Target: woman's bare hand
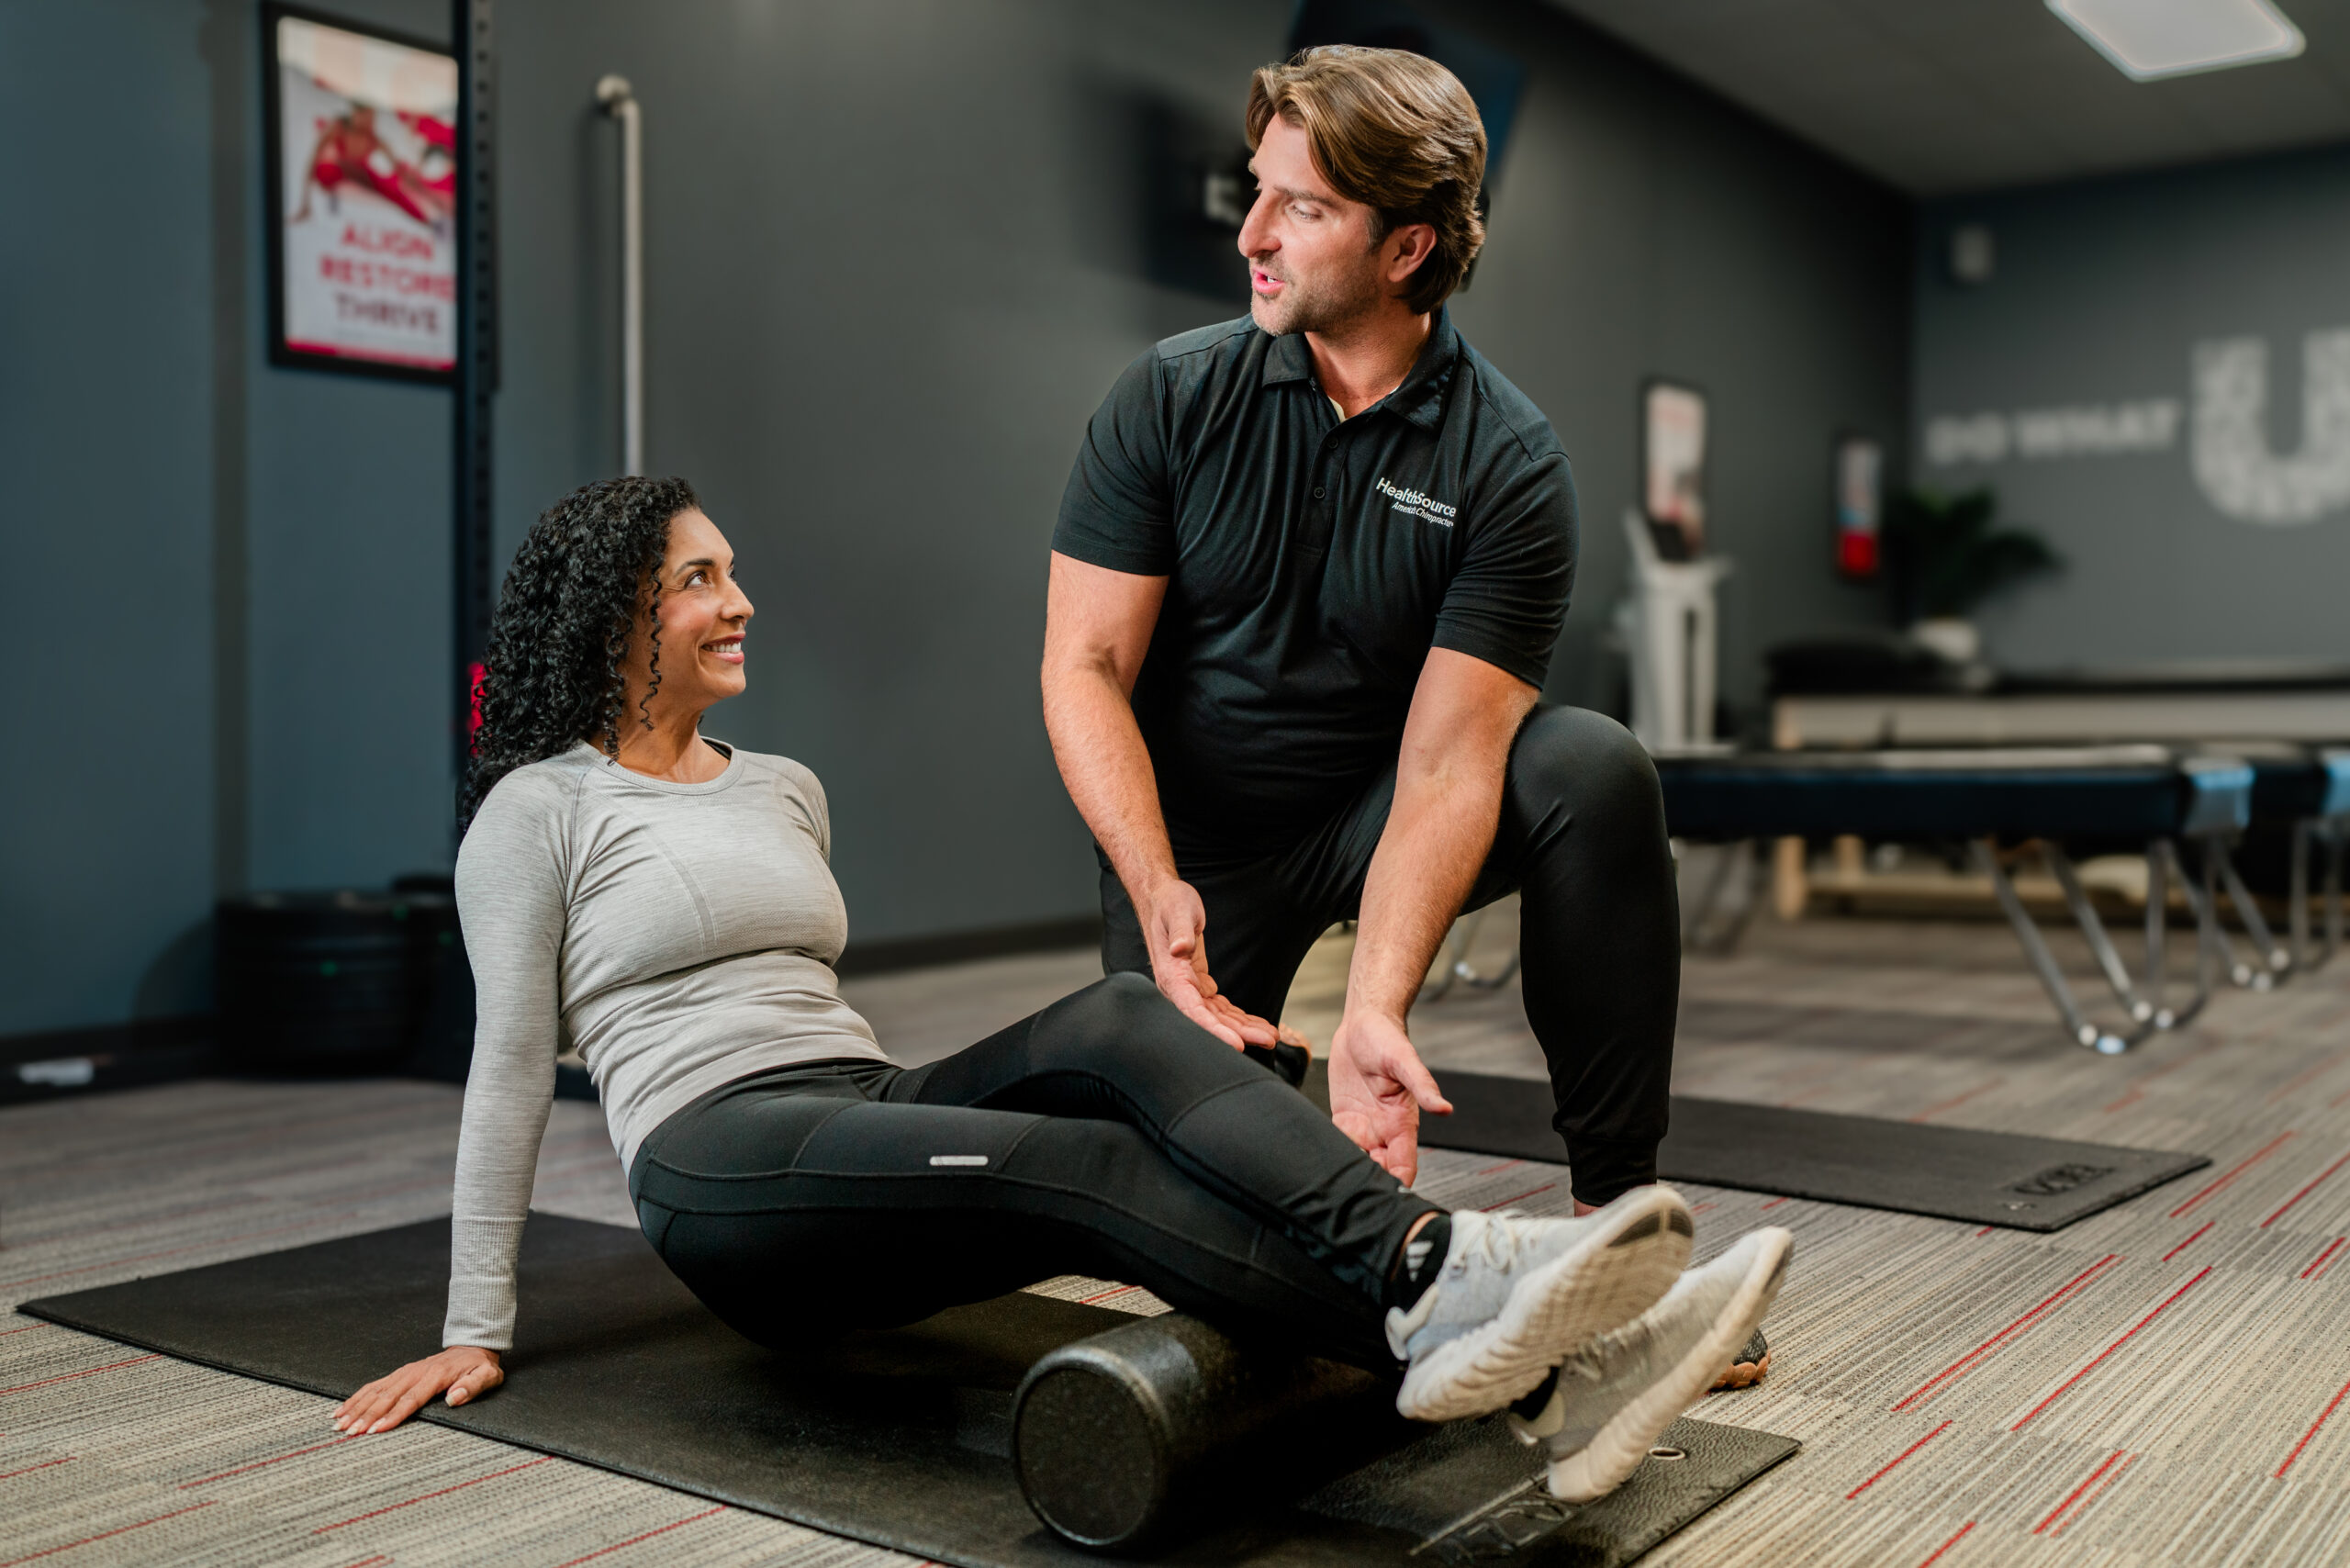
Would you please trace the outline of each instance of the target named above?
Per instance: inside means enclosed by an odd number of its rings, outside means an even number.
[[[339,1406],[334,1416],[334,1429],[351,1435],[383,1432],[397,1427],[436,1396],[445,1394],[449,1406],[461,1406],[499,1385],[505,1380],[498,1351],[476,1347],[456,1346],[408,1364],[357,1391]]]

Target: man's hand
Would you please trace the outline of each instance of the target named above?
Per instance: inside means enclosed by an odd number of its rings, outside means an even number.
[[[457,1345],[408,1365],[363,1387],[341,1404],[334,1416],[334,1429],[351,1435],[386,1431],[398,1426],[434,1397],[445,1394],[448,1405],[461,1406],[503,1383],[504,1376],[498,1350]]]
[[[1408,1186],[1416,1176],[1420,1112],[1449,1115],[1452,1108],[1420,1059],[1399,1018],[1372,1014],[1350,1014],[1332,1036],[1328,1063],[1332,1122],[1384,1169]]]
[[[1157,985],[1185,1015],[1237,1050],[1248,1045],[1270,1047],[1284,1039],[1304,1045],[1303,1036],[1279,1030],[1273,1024],[1245,1011],[1220,994],[1209,970],[1205,950],[1203,905],[1196,890],[1187,882],[1170,879],[1138,910]]]

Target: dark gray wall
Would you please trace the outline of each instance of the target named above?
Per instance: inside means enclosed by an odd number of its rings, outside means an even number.
[[[1487,248],[1456,317],[1472,340],[1548,412],[1573,461],[1584,517],[1580,585],[1550,681],[1554,697],[1600,706],[1613,700],[1619,665],[1599,647],[1629,570],[1621,515],[1639,499],[1639,385],[1651,375],[1693,382],[1709,394],[1709,544],[1737,563],[1720,589],[1722,691],[1753,715],[1761,690],[1762,649],[1793,634],[1883,621],[1882,595],[1833,574],[1830,454],[1840,431],[1877,436],[1898,461],[1906,416],[1909,309],[1897,279],[1909,249],[1908,202],[1545,6],[1484,3],[1446,6],[1447,19],[1476,28],[1528,59],[1531,75],[1496,191]]]
[[[1136,194],[1153,125],[1235,142],[1248,71],[1283,48],[1286,1],[888,0],[666,7],[629,0],[508,0],[500,6],[503,381],[498,412],[499,559],[547,501],[617,467],[613,130],[589,102],[603,72],[633,79],[646,120],[651,467],[690,476],[739,547],[758,608],[751,695],[712,714],[713,733],[805,759],[831,789],[840,874],[862,940],[1069,917],[1091,905],[1091,857],[1051,767],[1035,698],[1046,536],[1082,424],[1121,366],[1156,338],[1241,310],[1237,258],[1226,295],[1166,285]],[[6,429],[43,580],[95,573],[113,654],[41,640],[31,689],[73,691],[80,732],[146,760],[117,768],[94,743],[84,780],[18,769],[13,792],[0,910],[10,953],[37,960],[0,992],[0,1034],[205,1006],[203,915],[218,890],[369,882],[446,860],[447,397],[441,389],[277,369],[263,361],[257,8],[234,0],[118,5],[49,1],[0,12],[0,107],[24,144],[50,146],[6,235],[11,342]],[[1583,583],[1552,686],[1571,700],[1608,700],[1616,675],[1596,644],[1625,570],[1617,516],[1633,497],[1638,383],[1651,373],[1694,379],[1714,396],[1716,539],[1740,565],[1726,593],[1729,688],[1751,692],[1753,650],[1784,633],[1875,613],[1827,572],[1827,452],[1841,426],[1897,435],[1906,421],[1907,227],[1896,198],[1530,0],[1489,0],[1446,15],[1524,56],[1531,68],[1484,264],[1458,317],[1472,339],[1550,412],[1576,459],[1587,521]],[[338,13],[431,37],[446,29],[439,0],[337,0]],[[47,131],[96,95],[134,106],[62,145]],[[193,239],[162,268],[151,252],[161,221]]]
[[[21,151],[0,251],[0,468],[9,476],[4,510],[15,611],[8,686],[18,741],[0,792],[0,1031],[30,1031],[127,1017],[154,966],[202,919],[212,888],[209,450],[210,297],[203,237],[207,233],[207,88],[196,6],[162,9],[140,0],[0,7],[0,139]]]
[[[1090,895],[1091,855],[1051,767],[1034,696],[1046,534],[1083,421],[1121,365],[1159,335],[1239,312],[1237,258],[1225,301],[1153,285],[1131,193],[1140,167],[1125,130],[1150,105],[1237,140],[1248,71],[1281,52],[1291,7],[1278,0],[1163,7],[1014,0],[895,0],[850,7],[752,6],[703,12],[696,28],[622,0],[505,6],[508,377],[500,415],[502,540],[515,539],[537,505],[612,465],[611,131],[589,109],[589,84],[605,70],[629,75],[646,113],[651,466],[691,476],[744,554],[759,610],[751,694],[711,716],[714,732],[800,756],[832,789],[839,869],[861,936],[896,935],[1081,913]],[[1875,596],[1838,585],[1829,569],[1828,460],[1833,432],[1852,426],[1897,441],[1905,422],[1908,214],[1899,199],[1539,6],[1502,3],[1446,12],[1527,58],[1532,69],[1484,262],[1458,317],[1472,338],[1551,414],[1575,458],[1586,511],[1583,580],[1552,686],[1572,700],[1610,700],[1617,674],[1596,644],[1626,570],[1618,516],[1635,494],[1637,386],[1651,373],[1692,378],[1713,393],[1718,544],[1740,562],[1725,593],[1728,687],[1752,696],[1757,649],[1794,631],[1876,618]]]
[[[2199,657],[2350,657],[2350,622],[2340,608],[2350,568],[2350,147],[1934,204],[1921,213],[1916,274],[1918,338],[1915,403],[1923,479],[1949,488],[1993,484],[2009,518],[2040,527],[2072,562],[2064,577],[2025,588],[1980,616],[1994,657],[2024,667]],[[2266,417],[2231,439],[2226,398],[2198,394],[2195,358],[2251,338],[2266,347]],[[1994,281],[1975,288],[1950,282],[1942,257],[1951,229],[1977,221],[1993,230],[1998,264]],[[2007,456],[1929,462],[1936,420],[1984,419],[2009,438]],[[2025,455],[2016,449],[2017,412],[2091,410],[2060,454]],[[2125,405],[2174,405],[2170,440],[2120,452],[2080,450],[2110,442]],[[2320,403],[2317,440],[2304,446],[2304,340],[2331,330],[2333,392]],[[2269,478],[2286,482],[2265,504],[2250,504]],[[2139,415],[2150,435],[2162,416]]]
[[[247,642],[250,660],[247,886],[264,888],[383,885],[392,875],[450,864],[449,616],[452,609],[450,395],[439,386],[267,365],[258,89],[246,94],[252,115],[244,225],[253,240],[245,348],[252,367],[244,409],[249,470]],[[322,9],[377,28],[431,39],[446,39],[451,6],[442,0],[330,0]],[[214,0],[222,10],[243,13],[252,73],[259,73],[258,8]]]
[[[449,859],[445,678],[449,590],[447,395],[437,388],[275,368],[264,359],[259,7],[236,1],[50,3],[0,8],[0,120],[14,145],[49,150],[25,163],[12,220],[0,234],[8,354],[0,357],[0,458],[14,476],[6,529],[48,630],[26,641],[18,692],[41,694],[73,725],[0,779],[0,812],[17,827],[0,838],[0,1035],[183,1016],[209,1007],[208,912],[215,895],[257,886],[369,885]],[[339,14],[429,37],[445,34],[445,5],[347,0]]]

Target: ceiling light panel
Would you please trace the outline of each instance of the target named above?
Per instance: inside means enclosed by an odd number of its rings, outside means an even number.
[[[2301,31],[2269,0],[2044,0],[2049,8],[2133,81],[2145,81],[2295,57],[2306,48]]]

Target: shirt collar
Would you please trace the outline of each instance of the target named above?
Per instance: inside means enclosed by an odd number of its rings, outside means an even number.
[[[1459,363],[1460,343],[1446,308],[1440,306],[1435,314],[1429,336],[1415,364],[1401,384],[1379,404],[1412,423],[1432,431],[1438,426],[1448,388]],[[1302,332],[1273,338],[1266,353],[1260,382],[1264,386],[1313,380],[1312,355]]]

